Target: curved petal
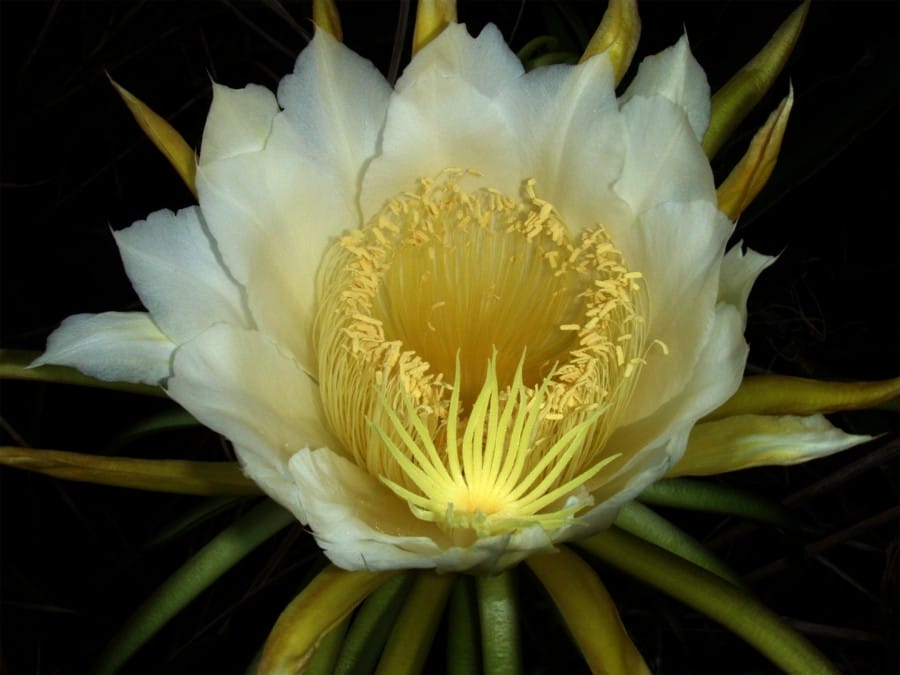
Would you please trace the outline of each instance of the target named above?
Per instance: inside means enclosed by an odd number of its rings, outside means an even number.
[[[574,233],[601,223],[631,219],[630,210],[609,188],[621,173],[625,154],[624,129],[615,95],[612,68],[606,55],[599,55],[577,66],[553,66],[535,69],[506,88],[500,98],[504,114],[515,133],[524,176],[536,179],[536,190],[540,196],[553,204]]]
[[[136,312],[108,312],[100,314],[79,314],[68,317],[48,338],[46,351],[32,365],[56,364],[73,367],[85,374],[106,381],[132,382],[156,385],[170,375],[170,360],[175,346],[159,329],[148,314]]]
[[[291,454],[304,447],[337,446],[324,424],[317,386],[289,355],[268,337],[260,333],[219,323],[179,348],[173,358],[172,375],[167,384],[167,393],[205,425],[222,434],[232,441],[247,474],[272,496],[300,517],[293,484],[287,474],[287,464]]]
[[[676,44],[655,55],[648,56],[641,62],[637,74],[621,98],[623,104],[636,96],[661,96],[671,101],[683,110],[698,141],[702,139],[710,120],[710,89],[705,73],[691,53],[686,33],[680,38]]]
[[[159,211],[125,229],[114,233],[126,271],[135,289],[156,323],[174,342],[179,343],[189,340],[213,324],[219,322],[248,326],[247,314],[242,302],[240,289],[223,268],[201,223],[199,208],[189,207],[175,214],[167,210]]]
[[[289,349],[308,372],[316,373],[310,333],[314,315],[315,275],[320,261],[329,244],[343,231],[358,225],[352,187],[342,183],[329,167],[310,162],[293,127],[283,113],[274,118],[271,137],[263,150],[199,166],[197,184],[204,220],[229,272],[246,290],[246,300],[256,326]]]
[[[760,274],[776,261],[776,257],[763,255],[749,248],[744,250],[742,241],[738,241],[726,254],[722,262],[720,278],[719,301],[728,303],[738,308],[745,322],[747,315],[747,302],[751,288]]]
[[[300,154],[313,164],[329,167],[338,176],[341,187],[357,194],[365,162],[374,154],[391,91],[387,82],[370,61],[363,59],[324,30],[316,30],[314,38],[299,56],[293,73],[283,78],[278,88],[278,99],[299,140]]]
[[[274,94],[264,87],[252,84],[242,89],[233,89],[213,82],[213,99],[204,129],[199,161],[201,165],[225,159],[250,152],[259,152],[265,145],[271,132],[273,119],[280,110]]]
[[[613,186],[615,193],[629,204],[636,216],[662,203],[701,201],[716,203],[715,187],[709,163],[682,109],[661,96],[647,97],[636,95],[622,107],[621,112],[625,124],[626,158],[621,176]],[[615,241],[624,223],[608,225]]]
[[[694,423],[730,397],[737,389],[740,384],[749,348],[743,337],[744,322],[737,308],[726,304],[718,304],[706,344],[701,349],[699,359],[691,370],[690,378],[682,390],[646,417],[632,421],[616,430],[609,441],[610,452],[614,452],[630,448],[643,447],[655,439],[665,439],[684,430],[685,436]],[[679,451],[670,453],[672,464],[678,461],[684,449],[683,444]],[[649,374],[646,366],[643,375]]]
[[[651,346],[636,386],[623,424],[645,417],[684,388],[709,340],[713,326],[722,255],[733,225],[715,208],[713,203],[699,201],[685,204],[663,203],[643,214],[635,225],[613,242],[622,250],[629,268],[641,273],[649,295],[649,309],[646,317],[647,333],[650,338],[664,342],[667,351]]]
[[[514,195],[518,194],[525,177],[519,167],[519,158],[509,152],[520,145],[513,136],[507,119],[497,99],[501,91],[523,73],[521,65],[505,44],[496,27],[488,25],[477,38],[470,37],[462,24],[451,24],[436,38],[418,53],[399,80],[389,106],[379,154],[368,167],[363,182],[361,200],[363,219],[367,220],[384,205],[386,200],[402,192],[414,189],[417,179],[434,177],[447,168],[473,169],[485,177],[474,181]]]
[[[413,516],[406,504],[370,474],[324,447],[318,450],[300,450],[290,460],[290,470],[296,482],[296,490],[316,539],[333,563],[345,569],[379,570],[405,568],[434,568],[440,571],[481,571],[493,573],[520,561],[533,552],[553,550],[553,543],[539,525],[509,534],[476,539],[469,545],[456,546],[438,527]]]
[[[668,473],[666,477],[712,475],[756,466],[773,465],[792,465],[838,452],[871,440],[872,436],[848,434],[835,427],[823,415],[794,416],[740,415],[697,425],[692,432],[687,450],[679,463]]]

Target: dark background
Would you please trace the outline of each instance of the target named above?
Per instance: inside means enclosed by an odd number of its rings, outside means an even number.
[[[138,308],[109,233],[160,208],[179,208],[193,202],[188,191],[136,126],[106,80],[106,72],[169,120],[196,148],[210,99],[210,78],[236,88],[252,81],[273,88],[290,69],[310,30],[308,3],[272,2],[0,2],[0,253],[1,347],[40,350],[49,332],[68,314]],[[750,302],[750,370],[823,378],[874,379],[898,375],[900,301],[898,191],[898,3],[815,1],[796,52],[770,95],[713,164],[723,178],[792,81],[796,99],[780,163],[770,184],[740,222],[738,235],[756,250],[783,255],[758,281]],[[807,633],[846,673],[897,672],[898,454],[896,411],[840,415],[834,420],[849,431],[887,434],[869,445],[803,467],[746,471],[720,480],[793,503],[805,529],[789,534],[770,527],[742,528],[724,517],[667,514],[711,544],[743,574],[764,601]],[[182,561],[248,506],[240,503],[163,546],[149,546],[153,536],[203,500],[68,483],[0,469],[0,610],[2,617],[0,672],[82,672],[134,607]],[[186,610],[127,666],[133,672],[241,672],[318,556],[310,539],[297,528],[268,542]],[[126,445],[121,435],[145,418],[173,407],[163,400],[55,385],[7,382],[2,384],[1,443],[134,456],[222,459],[229,451],[213,434],[200,429],[161,433]],[[699,616],[602,567],[603,576],[647,662],[658,672],[769,672],[773,668],[737,639]],[[636,60],[671,45],[685,29],[714,90],[761,46],[795,2],[673,2],[642,3],[643,36]],[[516,51],[536,35],[555,34],[561,50],[578,51],[603,14],[604,2],[461,2],[460,17],[473,31],[494,20]],[[522,574],[524,634],[530,671],[563,672],[585,668],[534,581]],[[399,2],[342,2],[345,43],[390,72]],[[409,61],[408,33],[400,63]]]

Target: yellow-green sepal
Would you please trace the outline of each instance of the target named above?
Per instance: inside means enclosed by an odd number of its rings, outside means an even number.
[[[259,666],[259,673],[300,673],[310,659],[320,641],[367,597],[389,579],[398,573],[394,571],[348,571],[329,565],[312,580],[291,602],[280,615],[265,644]]]
[[[327,32],[339,41],[343,40],[342,28],[339,14],[334,0],[313,0],[312,13],[312,20],[317,27]]]
[[[793,88],[770,115],[765,124],[754,136],[747,151],[725,180],[717,188],[718,208],[732,220],[736,220],[763,188],[774,170],[793,103]]]
[[[714,475],[758,466],[793,465],[838,452],[871,440],[871,436],[847,434],[833,425],[820,414],[812,415],[738,415],[694,425],[684,455],[667,473],[665,477]]]
[[[170,163],[193,195],[197,196],[195,181],[197,159],[193,150],[179,133],[164,119],[143,102],[109,77],[111,83],[128,108],[137,123],[147,136]]]
[[[534,555],[526,559],[527,566],[538,578],[551,597],[592,672],[610,675],[636,675],[650,672],[644,660],[625,630],[615,605],[596,573],[585,561],[565,546],[560,546],[556,552]]]
[[[583,62],[595,55],[605,52],[612,63],[616,85],[622,80],[631,63],[639,41],[641,30],[641,23],[636,0],[610,0],[601,22],[585,49],[579,62]]]
[[[456,575],[452,574],[440,574],[430,571],[424,571],[418,574],[400,613],[397,618],[375,671],[376,675],[415,675],[421,672],[424,665],[450,594]]]
[[[40,367],[32,367],[32,363],[41,356],[41,352],[32,350],[0,349],[0,379],[5,379],[75,385],[107,389],[160,397],[165,397],[167,393],[160,387],[136,383],[104,381],[83,374],[71,367],[54,365],[40,365]]]
[[[900,396],[900,377],[879,381],[832,382],[778,375],[745,376],[736,394],[701,421],[706,422],[731,416],[748,414],[781,415],[808,415],[818,413],[826,414],[839,411],[870,408]]]
[[[412,55],[416,54],[443,31],[446,26],[457,21],[457,11],[456,0],[419,0],[417,8],[412,47]]]
[[[703,147],[708,157],[713,157],[737,127],[767,92],[785,65],[801,33],[809,8],[810,0],[806,0],[781,24],[767,44],[724,85],[713,95],[710,122],[703,140]]]
[[[0,448],[0,465],[39,473],[62,479],[149,491],[212,496],[252,496],[261,494],[259,487],[244,475],[236,462],[215,462],[176,460],[155,460],[102,456],[62,451],[5,446]]]

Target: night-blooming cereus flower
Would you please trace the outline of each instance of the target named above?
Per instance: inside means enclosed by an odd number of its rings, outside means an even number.
[[[644,62],[622,97],[616,99],[613,67],[604,53],[575,66],[551,66],[526,73],[493,25],[474,38],[453,22],[415,56],[393,90],[375,68],[320,29],[275,95],[258,85],[236,90],[216,85],[195,178],[200,205],[177,212],[161,211],[115,234],[126,270],[149,312],[71,316],[50,339],[41,363],[67,364],[104,379],[158,383],[193,415],[231,440],[247,474],[310,529],[332,562],[347,569],[427,568],[492,571],[609,526],[618,509],[679,462],[695,422],[732,396],[741,380],[748,348],[742,336],[749,288],[770,259],[725,246],[733,225],[718,209],[712,173],[700,143],[710,115],[709,87],[685,40]]]

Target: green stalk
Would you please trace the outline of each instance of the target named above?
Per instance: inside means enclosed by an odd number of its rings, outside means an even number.
[[[410,577],[408,573],[395,576],[386,581],[366,599],[358,611],[350,626],[334,670],[334,675],[348,675],[372,671],[381,653],[399,609],[404,590]]]
[[[516,675],[522,671],[519,640],[518,614],[515,599],[513,572],[508,570],[494,576],[481,576],[476,578],[476,583],[482,641],[483,667],[485,675]]]
[[[621,529],[664,549],[709,571],[738,586],[744,586],[736,573],[701,543],[649,508],[638,502],[629,502],[621,508],[614,524]]]
[[[770,523],[785,528],[791,528],[793,524],[789,512],[779,504],[772,501],[744,491],[703,480],[680,478],[674,478],[657,481],[644,490],[637,498],[640,502],[655,505],[737,516]]]
[[[423,571],[418,574],[411,590],[395,623],[376,670],[376,675],[415,675],[421,672],[429,652],[455,578],[453,574],[437,574],[431,571]]]
[[[449,601],[448,619],[449,623],[447,643],[447,675],[472,675],[478,672],[480,659],[479,654],[477,619],[471,577],[464,575],[458,575]]]
[[[266,500],[218,535],[166,580],[134,613],[102,653],[92,671],[98,673],[113,673],[175,615],[228,570],[272,535],[295,521],[294,516],[274,502]]]
[[[746,592],[694,564],[615,527],[576,543],[599,558],[712,618],[742,638],[785,672],[806,675],[821,673],[837,674],[837,670],[818,650],[771,611]]]

